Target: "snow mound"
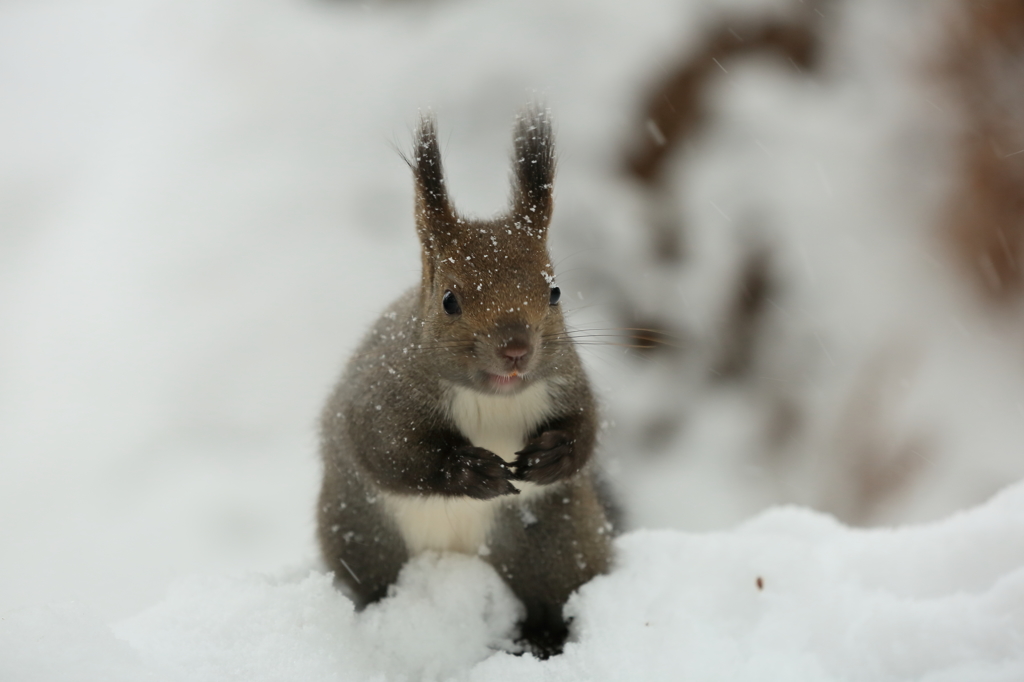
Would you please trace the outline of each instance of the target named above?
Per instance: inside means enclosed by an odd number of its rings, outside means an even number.
[[[391,597],[357,615],[350,600],[332,586],[331,576],[314,571],[302,580],[281,582],[264,577],[194,579],[178,584],[166,600],[149,610],[114,627],[115,632],[155,666],[191,680],[350,680],[418,678],[447,679],[490,655],[492,646],[511,647],[510,633],[519,614],[519,606],[499,577],[484,562],[460,555],[422,555],[406,567]]]
[[[545,661],[514,653],[515,623],[521,608],[493,570],[477,557],[427,554],[411,561],[389,598],[359,614],[323,572],[313,571],[303,578],[279,579],[263,576],[193,578],[177,584],[160,604],[111,628],[72,605],[20,612],[0,625],[0,680],[189,680],[193,681],[350,680],[848,680],[1007,681],[1024,679],[1024,484],[1017,484],[983,506],[925,526],[855,531],[822,514],[798,508],[773,508],[731,532],[636,531],[618,539],[615,570],[586,584],[566,607],[573,621],[573,636],[562,656]]]

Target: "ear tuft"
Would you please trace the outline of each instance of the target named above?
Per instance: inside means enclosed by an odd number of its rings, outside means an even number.
[[[419,128],[415,136],[413,155],[409,165],[413,168],[416,187],[416,206],[421,218],[430,221],[447,221],[454,218],[454,213],[450,205],[445,184],[440,152],[437,137],[435,118],[431,113],[422,114]],[[422,230],[427,226],[417,225]]]
[[[513,210],[517,215],[529,217],[533,223],[545,228],[550,218],[553,204],[552,197],[555,163],[553,135],[549,111],[534,104],[522,111],[517,119],[514,136],[513,166],[514,171]]]

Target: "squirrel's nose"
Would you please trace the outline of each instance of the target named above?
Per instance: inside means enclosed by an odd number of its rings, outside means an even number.
[[[499,349],[499,355],[513,362],[519,361],[529,353],[529,347],[527,343],[522,341],[511,341]]]

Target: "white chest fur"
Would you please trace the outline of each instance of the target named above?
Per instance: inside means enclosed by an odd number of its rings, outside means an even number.
[[[531,483],[518,483],[522,493],[514,498],[506,496],[487,501],[455,497],[386,495],[386,502],[397,523],[409,550],[413,554],[426,550],[449,550],[475,554],[485,543],[498,505],[528,497],[538,489]],[[471,443],[494,452],[508,462],[512,462],[530,434],[551,412],[552,407],[547,384],[542,380],[514,395],[489,395],[462,388],[452,388],[449,414],[454,424]]]
[[[454,388],[450,410],[451,418],[462,433],[475,445],[489,450],[499,455],[507,462],[515,461],[517,451],[522,449],[528,436],[551,412],[551,402],[546,382],[540,381],[513,395],[490,395],[467,389]]]

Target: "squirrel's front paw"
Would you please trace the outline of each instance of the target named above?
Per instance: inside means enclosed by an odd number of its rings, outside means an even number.
[[[566,432],[557,430],[543,432],[528,442],[524,448],[516,453],[518,456],[514,464],[516,468],[516,479],[541,484],[550,484],[574,474],[578,468],[574,457],[572,457],[575,440]]]
[[[511,482],[513,475],[509,464],[496,454],[486,449],[469,445],[465,445],[455,450],[447,461],[443,471],[445,486],[452,495],[463,495],[478,499],[488,499],[507,494],[518,494],[519,490]]]

